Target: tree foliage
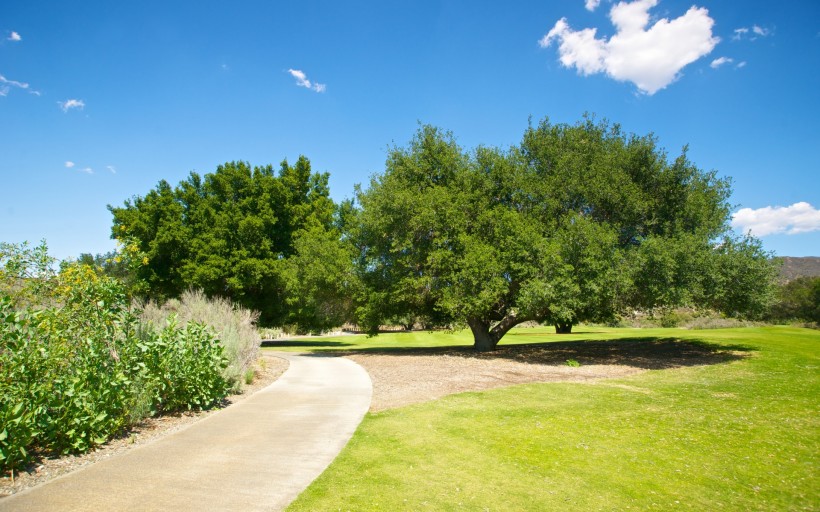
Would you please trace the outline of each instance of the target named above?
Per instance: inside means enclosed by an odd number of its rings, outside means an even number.
[[[768,314],[771,319],[777,321],[783,321],[800,320],[820,324],[820,277],[812,277],[804,276],[792,280],[779,287],[776,301]]]
[[[766,307],[773,270],[759,244],[754,239],[737,239],[728,235],[730,182],[713,172],[700,171],[683,153],[671,162],[654,137],[622,133],[620,127],[588,117],[576,125],[552,124],[547,120],[527,129],[520,145],[506,150],[483,146],[470,153],[459,147],[451,133],[423,125],[407,147],[391,148],[384,173],[371,179],[370,187],[357,195],[360,209],[352,236],[358,249],[357,259],[363,283],[359,319],[370,330],[406,311],[447,324],[466,324],[473,332],[478,349],[492,349],[509,329],[524,321],[548,322],[564,333],[580,321],[607,321],[625,309],[698,305],[715,307],[732,314],[756,313]]]
[[[328,173],[313,173],[308,158],[300,157],[294,166],[283,161],[277,173],[272,166],[252,167],[246,162],[230,162],[203,176],[193,172],[175,188],[163,180],[145,196],[126,201],[123,207],[109,207],[114,218],[113,237],[134,240],[145,257],[145,265],[137,269],[140,279],[147,283],[148,297],[160,300],[177,297],[188,288],[202,289],[207,295],[224,297],[261,313],[261,323],[282,324],[292,316],[288,301],[300,289],[293,284],[291,258],[305,258],[299,255],[300,248],[316,250],[307,240],[327,240],[334,228],[335,205],[329,196]],[[306,314],[298,314],[300,322],[313,322]]]

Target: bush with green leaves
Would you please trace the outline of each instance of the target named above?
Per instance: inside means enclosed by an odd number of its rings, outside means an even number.
[[[798,320],[820,324],[820,276],[804,276],[792,280],[779,287],[777,300],[769,312],[769,319],[778,322],[785,322]]]
[[[219,340],[207,326],[193,321],[182,327],[178,326],[175,314],[168,319],[164,328],[157,333],[151,330],[144,331],[136,345],[138,355],[135,359],[138,370],[135,374],[150,400],[154,412],[187,409],[207,408],[225,395],[230,386],[227,380],[223,377],[222,372],[228,365],[228,361],[223,355],[223,348]]]
[[[28,462],[33,451],[61,454],[84,452],[147,414],[206,407],[225,397],[230,386],[222,374],[227,364],[221,343],[210,329],[194,322],[179,328],[173,318],[159,331],[143,327],[131,309],[121,283],[97,272],[89,266],[68,262],[55,272],[44,245],[34,250],[25,245],[2,244],[0,258],[0,471],[14,471]]]
[[[172,299],[160,306],[153,302],[149,302],[142,309],[141,320],[155,330],[161,329],[174,314],[179,325],[186,326],[192,322],[196,322],[209,326],[218,336],[228,363],[221,375],[237,390],[257,358],[261,337],[255,325],[259,314],[232,303],[226,299],[218,297],[209,298],[200,290],[190,290],[183,293],[179,299]]]

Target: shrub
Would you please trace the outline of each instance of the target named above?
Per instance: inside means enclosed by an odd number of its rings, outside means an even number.
[[[222,372],[227,365],[227,361],[223,356],[223,347],[207,326],[197,322],[190,322],[182,328],[178,327],[176,315],[171,315],[163,329],[157,333],[149,330],[143,333],[137,345],[141,357],[136,359],[138,368],[135,374],[141,381],[141,386],[151,399],[153,411],[174,411],[182,409],[205,408],[210,406],[225,395],[229,387],[227,380],[223,377]]]
[[[202,291],[187,291],[178,299],[173,299],[160,306],[152,302],[145,305],[141,317],[143,321],[156,327],[165,325],[171,315],[176,315],[178,324],[185,326],[192,322],[197,322],[211,327],[221,341],[228,364],[223,373],[224,378],[235,388],[239,388],[247,372],[252,366],[257,357],[261,338],[255,326],[259,314],[234,305],[228,300],[221,298],[207,298]]]
[[[747,327],[753,327],[759,324],[750,321],[733,318],[726,318],[718,316],[702,316],[693,319],[685,323],[683,327],[687,329],[697,330],[730,328]]]
[[[678,327],[682,321],[682,317],[677,311],[671,310],[663,313],[660,319],[660,323],[661,327],[666,328],[671,328]]]
[[[183,328],[177,326],[173,317],[159,332],[143,328],[130,308],[121,283],[97,272],[91,267],[70,262],[62,265],[58,274],[50,270],[44,246],[33,250],[24,245],[3,244],[0,262],[0,434],[0,471],[15,470],[30,460],[32,450],[62,454],[86,451],[145,415],[155,412],[207,407],[225,396],[228,386],[223,374],[227,362],[223,356],[223,347],[210,329],[192,321]]]
[[[768,317],[773,321],[784,322],[795,320],[818,323],[820,322],[820,276],[813,277],[801,277],[779,286],[777,301],[770,309]]]

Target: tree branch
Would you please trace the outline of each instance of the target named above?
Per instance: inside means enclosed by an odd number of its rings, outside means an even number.
[[[534,319],[528,316],[518,316],[516,312],[513,311],[508,313],[494,326],[490,330],[490,335],[496,344],[510,329],[519,324]]]

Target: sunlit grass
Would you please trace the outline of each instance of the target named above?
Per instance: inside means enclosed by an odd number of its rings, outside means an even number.
[[[755,328],[701,331],[666,329],[582,329],[570,336],[549,335],[551,329],[522,329],[503,339],[501,343],[518,343],[648,337],[699,340],[721,347],[746,347],[741,359],[726,363],[645,372],[632,377],[589,384],[533,384],[451,396],[432,402],[368,415],[347,447],[322,476],[292,504],[291,510],[786,510],[817,510],[820,506],[820,479],[817,468],[820,451],[820,372],[820,332],[787,328]],[[469,334],[417,333],[351,339],[343,348],[360,348],[376,341],[383,348],[461,345],[470,344]]]
[[[469,329],[454,331],[423,331],[382,333],[376,336],[369,336],[362,334],[319,337],[283,339],[265,343],[265,348],[287,351],[298,351],[392,349],[462,347],[473,346],[473,338]],[[550,341],[570,341],[588,339],[593,334],[598,339],[612,339],[649,331],[638,329],[610,329],[579,326],[576,333],[568,335],[555,335],[553,327],[514,328],[501,341],[501,345],[539,343]],[[654,331],[665,332],[664,336],[669,336],[670,329],[660,329]]]

